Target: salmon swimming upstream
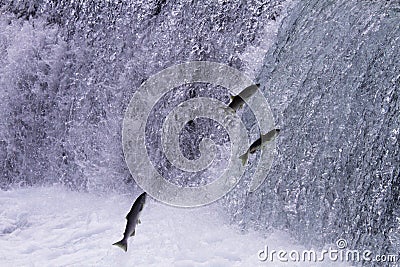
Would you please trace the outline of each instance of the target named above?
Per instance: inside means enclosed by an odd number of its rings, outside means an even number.
[[[135,235],[135,231],[136,227],[140,222],[139,217],[141,212],[142,212],[146,199],[146,192],[144,192],[138,197],[132,206],[130,211],[129,212],[126,216],[127,222],[124,234],[123,239],[113,244],[121,248],[126,252],[127,250],[127,246],[128,238]]]
[[[231,111],[233,110],[235,112],[243,106],[245,102],[245,100],[247,100],[254,95],[259,88],[260,86],[260,84],[254,84],[247,87],[237,95],[235,96],[231,96],[231,101],[230,103],[226,109],[227,111]]]
[[[259,139],[258,139],[254,142],[252,144],[246,152],[246,153],[239,157],[242,161],[242,165],[246,165],[245,164],[248,158],[248,155],[251,154],[255,153],[257,150],[261,149],[268,143],[274,140],[276,136],[278,136],[280,129],[274,129],[263,135],[261,135]]]

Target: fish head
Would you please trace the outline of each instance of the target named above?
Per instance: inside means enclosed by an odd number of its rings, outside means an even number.
[[[139,203],[143,205],[145,204],[146,200],[147,193],[145,192],[143,193],[139,196],[137,200],[138,202]]]

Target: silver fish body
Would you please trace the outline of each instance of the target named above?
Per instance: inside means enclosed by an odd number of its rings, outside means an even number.
[[[245,100],[247,100],[256,93],[256,92],[259,88],[260,84],[254,84],[247,87],[237,95],[232,97],[231,96],[232,100],[228,106],[231,109],[236,112],[236,111],[242,107],[245,102]]]
[[[128,238],[135,235],[135,233],[136,225],[140,223],[139,217],[141,212],[143,209],[145,203],[146,197],[147,194],[144,192],[138,197],[132,206],[130,211],[129,212],[126,216],[127,222],[126,227],[124,233],[123,239],[113,244],[121,248],[125,251],[127,251],[127,246]]]
[[[251,154],[255,153],[257,150],[262,149],[263,146],[268,143],[275,139],[278,135],[280,131],[280,129],[274,129],[265,134],[260,136],[257,140],[252,143],[252,144],[246,152],[246,153],[239,157],[242,161],[243,166],[244,165],[248,158],[248,155]]]

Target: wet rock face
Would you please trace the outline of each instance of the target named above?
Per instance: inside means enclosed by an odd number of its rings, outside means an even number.
[[[345,238],[351,247],[372,248],[376,254],[384,251],[394,253],[399,250],[400,184],[399,177],[400,167],[399,142],[400,120],[400,7],[397,1],[301,1],[284,21],[275,46],[267,55],[260,79],[281,132],[278,141],[278,155],[262,189],[239,204],[227,203],[236,213],[236,219],[246,225],[254,225],[258,228],[267,228],[271,226],[290,229],[301,240],[312,243],[321,242],[334,242],[340,238]],[[241,192],[232,192],[231,197]]]

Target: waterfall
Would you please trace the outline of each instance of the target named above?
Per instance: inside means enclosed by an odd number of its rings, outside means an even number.
[[[235,219],[245,225],[265,229],[272,227],[290,230],[299,240],[307,243],[332,243],[341,238],[345,238],[351,248],[373,248],[378,252],[394,252],[399,250],[399,192],[399,159],[400,103],[399,99],[400,77],[400,7],[397,1],[301,1],[293,9],[280,28],[277,41],[267,54],[259,78],[281,132],[277,142],[277,156],[262,189],[238,203],[227,201],[228,208],[235,213]],[[229,197],[244,194],[238,190]]]
[[[168,67],[184,62],[197,60],[224,63],[243,72],[261,84],[261,89],[269,103],[277,126],[281,129],[271,170],[262,186],[250,194],[246,186],[254,167],[251,163],[242,182],[221,201],[234,222],[246,229],[253,228],[264,231],[274,228],[287,230],[304,244],[323,245],[344,237],[352,248],[376,248],[376,254],[400,250],[399,144],[400,32],[400,6],[398,1],[335,1],[321,0],[299,1],[191,1],[133,0],[129,1],[0,1],[0,164],[1,168],[0,187],[5,190],[11,187],[21,186],[61,184],[78,191],[132,191],[136,186],[124,160],[121,138],[124,113],[136,89],[151,76]],[[229,103],[227,88],[197,85],[190,88],[184,86],[174,89],[157,102],[157,112],[153,109],[145,135],[155,137],[146,141],[147,151],[161,172],[171,180],[177,177],[187,184],[200,184],[208,182],[210,173],[202,172],[187,177],[177,171],[168,174],[169,166],[158,146],[162,122],[169,110],[190,98],[208,96]],[[212,120],[200,119],[184,128],[180,142],[183,154],[190,159],[198,159],[200,138],[208,137],[221,146],[220,160],[230,140],[227,133]],[[251,137],[257,137],[254,115],[247,108],[240,114]]]

